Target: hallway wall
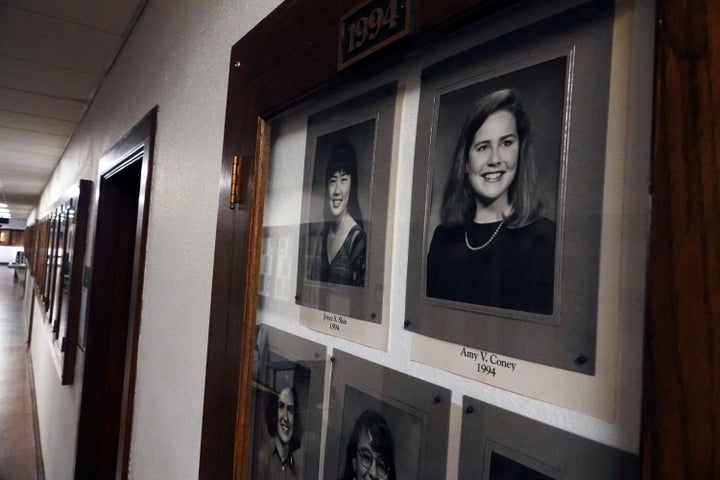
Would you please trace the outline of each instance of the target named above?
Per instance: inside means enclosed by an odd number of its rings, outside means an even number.
[[[195,0],[154,0],[149,2],[47,185],[34,216],[43,217],[61,194],[82,178],[97,181],[99,159],[155,105],[159,106],[147,249],[146,270],[139,343],[132,444],[130,455],[130,477],[137,479],[174,478],[196,478],[198,470],[212,272],[230,47],[276,6],[281,0],[217,0],[209,3]],[[34,319],[32,351],[43,453],[47,478],[55,480],[71,479],[73,474],[83,357],[79,351],[75,385],[62,387],[51,358],[43,321]],[[90,219],[89,239],[93,239],[95,218]],[[92,240],[85,262],[89,266],[92,250]]]
[[[224,122],[231,46],[273,9],[282,0],[151,0],[99,91],[46,188],[34,217],[42,218],[61,195],[81,178],[97,181],[99,159],[155,106],[159,106],[150,207],[130,462],[130,479],[197,479],[199,461],[209,317]],[[32,356],[46,478],[60,480],[73,478],[84,354],[79,351],[74,385],[62,387],[49,351],[46,325],[37,317],[33,323]],[[638,322],[622,333],[620,362],[626,361],[631,367],[618,372],[618,423],[623,429],[612,424],[500,391],[495,404],[513,398],[515,409],[550,424],[581,433],[601,442],[633,450],[638,433],[639,375],[641,335]],[[370,360],[385,361],[392,368],[407,364],[411,342],[398,323],[393,328],[395,352],[390,355],[374,351]],[[439,370],[430,378],[431,367],[413,365],[414,372],[452,388],[457,399],[463,394],[476,395],[480,389]],[[402,136],[413,139],[417,114],[406,106]],[[85,265],[91,265],[95,219],[91,216]],[[405,102],[412,105],[420,89],[417,77],[407,90]],[[405,271],[405,255],[395,255],[395,275],[401,278]],[[405,178],[399,198],[409,198],[411,176]],[[406,232],[409,219],[398,215],[396,231]],[[402,152],[405,168],[412,170],[412,149]],[[392,298],[394,310],[404,309],[404,293]],[[398,251],[406,251],[408,238],[401,234],[396,243]],[[321,334],[297,328],[297,332],[317,339]],[[342,344],[350,353],[363,352],[359,347]],[[305,151],[303,145],[289,144],[292,151]],[[404,279],[394,282],[404,291]]]

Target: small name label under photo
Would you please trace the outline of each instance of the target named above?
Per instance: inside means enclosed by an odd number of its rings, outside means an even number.
[[[348,323],[347,319],[341,315],[324,312],[322,312],[322,320],[326,323],[327,327],[330,331],[335,331],[340,332],[342,326],[346,326]]]
[[[330,335],[385,351],[387,351],[388,328],[386,324],[381,324],[359,319],[336,313],[300,306],[300,323],[305,326],[314,330]]]
[[[476,366],[476,371],[481,374],[488,375],[495,377],[498,372],[502,373],[504,368],[510,372],[514,372],[518,363],[502,357],[494,353],[487,352],[482,350],[475,350],[461,346],[459,356],[464,359],[472,361]]]
[[[483,383],[608,421],[613,420],[615,403],[614,391],[615,369],[602,363],[596,375],[592,376],[526,361],[498,353],[464,345],[460,345],[413,333],[411,357],[413,361],[428,365]]]

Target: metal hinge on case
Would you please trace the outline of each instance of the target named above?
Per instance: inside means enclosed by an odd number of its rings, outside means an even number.
[[[234,154],[233,161],[231,178],[230,197],[230,209],[234,209],[239,204],[241,204],[241,200],[243,197],[243,193],[242,188],[244,177],[243,167],[245,163],[245,158]]]

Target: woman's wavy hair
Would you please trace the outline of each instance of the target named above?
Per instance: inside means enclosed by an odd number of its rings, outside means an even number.
[[[324,219],[332,218],[327,200],[328,196],[328,182],[334,173],[339,172],[348,174],[351,178],[351,187],[347,210],[351,217],[362,227],[362,216],[358,198],[358,184],[359,180],[357,170],[357,159],[355,147],[349,140],[343,139],[333,146],[328,159],[325,176],[325,199],[324,204],[325,214]]]
[[[300,411],[298,395],[295,386],[286,385],[276,392],[270,391],[266,393],[265,414],[265,422],[269,435],[273,438],[277,437],[278,407],[278,399],[283,389],[290,388],[294,399],[294,411],[293,434],[289,443],[289,451],[293,452],[301,446],[301,441],[302,427],[300,419]]]
[[[372,439],[371,445],[373,449],[384,457],[386,463],[389,467],[388,480],[396,480],[396,476],[394,456],[394,442],[392,434],[385,420],[380,414],[373,410],[364,410],[356,420],[352,431],[350,440],[347,446],[343,480],[351,480],[355,479],[355,472],[352,462],[355,456],[358,446],[359,438],[362,432],[366,431],[371,435]]]
[[[514,115],[520,144],[516,175],[508,191],[508,199],[511,206],[511,211],[504,220],[506,225],[511,228],[518,228],[530,224],[538,218],[541,206],[537,193],[535,164],[531,150],[531,123],[515,92],[510,89],[503,89],[491,93],[480,99],[466,119],[456,146],[452,165],[445,188],[441,210],[441,222],[447,226],[457,226],[472,223],[476,210],[476,195],[468,179],[467,172],[468,155],[476,133],[491,114],[500,111],[507,111]]]

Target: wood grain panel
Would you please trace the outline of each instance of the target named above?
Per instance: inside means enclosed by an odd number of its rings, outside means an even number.
[[[718,112],[720,91],[720,3],[714,0],[664,0],[659,2],[654,123],[654,152],[652,182],[653,206],[648,285],[643,418],[643,479],[711,479],[720,478],[720,279],[720,127]]]

